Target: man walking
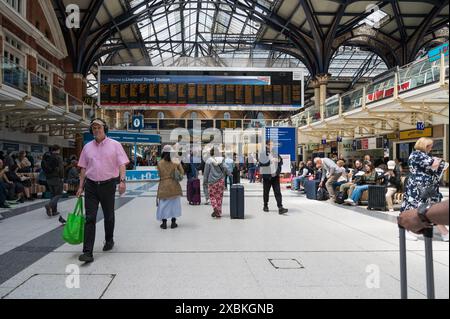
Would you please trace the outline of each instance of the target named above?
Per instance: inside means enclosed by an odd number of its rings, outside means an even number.
[[[60,214],[57,209],[57,205],[60,198],[62,197],[63,191],[64,166],[63,159],[60,154],[60,148],[57,144],[50,147],[49,152],[45,154],[41,163],[41,166],[44,172],[49,191],[51,194],[51,198],[48,204],[45,205],[46,212],[49,217],[56,216]],[[60,215],[59,220],[62,224],[66,222]]]
[[[126,166],[129,162],[128,158],[120,143],[107,137],[108,127],[105,121],[97,118],[91,121],[90,132],[94,135],[94,140],[86,144],[81,153],[78,165],[81,169],[80,176],[80,185],[76,195],[80,197],[85,190],[85,205],[86,213],[85,236],[84,240],[83,253],[78,259],[83,262],[93,262],[93,251],[95,238],[97,214],[99,202],[101,204],[104,216],[105,240],[103,251],[108,251],[112,249],[114,245],[113,237],[115,220],[114,213],[115,195],[117,183],[119,182],[119,194],[122,195],[126,189],[125,178]]]
[[[272,187],[276,198],[277,204],[279,210],[279,214],[284,214],[288,212],[289,209],[283,208],[282,201],[282,197],[280,187],[280,178],[281,168],[283,164],[283,160],[279,155],[276,157],[272,155],[270,148],[270,144],[267,144],[266,150],[266,154],[261,154],[260,158],[260,162],[261,172],[263,179],[263,194],[264,206],[263,211],[268,212],[269,210],[268,205],[270,188]]]

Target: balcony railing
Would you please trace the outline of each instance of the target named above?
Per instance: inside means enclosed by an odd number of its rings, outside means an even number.
[[[383,76],[364,86],[340,95],[336,95],[326,100],[325,105],[323,105],[323,112],[321,112],[321,107],[316,106],[311,107],[291,118],[293,123],[299,127],[311,124],[322,120],[321,115],[323,114],[324,119],[343,114],[387,98],[391,98],[410,90],[434,83],[443,82],[445,78],[449,78],[449,57],[442,54],[437,56],[435,61],[431,61],[428,57],[419,60],[399,68],[389,71]]]
[[[26,94],[30,99],[34,97],[46,102],[52,107],[61,109],[68,113],[73,113],[85,118],[85,104],[69,94],[62,89],[51,85],[35,74],[19,65],[3,57],[0,64],[0,85],[3,84],[16,89]]]

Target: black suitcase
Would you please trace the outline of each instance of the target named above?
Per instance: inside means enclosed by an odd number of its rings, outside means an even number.
[[[231,219],[244,219],[245,208],[244,195],[244,186],[240,184],[235,184],[231,186],[230,197],[230,215]]]
[[[433,228],[427,228],[424,232],[425,252],[426,274],[427,296],[428,299],[435,299],[434,275],[433,258],[432,242],[433,236]],[[400,234],[399,238],[400,244],[400,272],[401,294],[402,299],[408,299],[407,288],[407,274],[406,251],[406,231],[403,227],[399,225],[399,230]]]
[[[317,192],[318,186],[320,183],[320,181],[318,180],[307,180],[305,183],[304,187],[306,195],[307,198],[316,200],[317,198]]]
[[[369,185],[368,192],[368,205],[367,209],[371,210],[373,209],[377,210],[386,211],[386,201],[385,197],[386,191],[386,187],[382,185]]]

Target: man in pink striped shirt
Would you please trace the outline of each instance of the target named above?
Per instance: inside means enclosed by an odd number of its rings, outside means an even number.
[[[100,202],[104,215],[105,237],[105,243],[102,251],[108,251],[112,249],[114,245],[113,237],[115,220],[114,213],[115,194],[118,181],[119,183],[119,194],[122,195],[126,189],[125,178],[126,166],[129,162],[128,158],[121,144],[118,142],[107,137],[108,128],[105,121],[101,119],[95,119],[91,122],[90,131],[94,136],[94,140],[86,144],[81,153],[78,165],[81,169],[80,176],[80,185],[76,195],[80,197],[85,190],[85,200],[86,218],[83,250],[83,254],[79,258],[79,260],[87,263],[93,261],[93,251],[95,239],[96,225],[98,206]]]

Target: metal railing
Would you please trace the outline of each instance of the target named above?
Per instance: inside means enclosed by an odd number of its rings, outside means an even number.
[[[353,110],[365,107],[370,104],[387,98],[397,97],[401,93],[427,85],[439,82],[443,84],[445,79],[449,77],[449,57],[442,54],[433,61],[426,57],[411,63],[400,68],[396,68],[389,71],[380,78],[375,79],[371,83],[340,95],[336,95],[326,100],[325,104],[319,107],[315,106],[309,108],[291,118],[291,121],[299,127],[305,126],[337,115],[342,115]]]
[[[33,97],[37,98],[48,103],[50,107],[62,109],[62,112],[77,114],[84,119],[86,118],[85,109],[86,105],[80,100],[69,94],[61,88],[55,87],[44,81],[37,75],[10,60],[6,58],[1,58],[0,69],[0,85],[7,85],[16,89],[26,94],[29,99]]]

